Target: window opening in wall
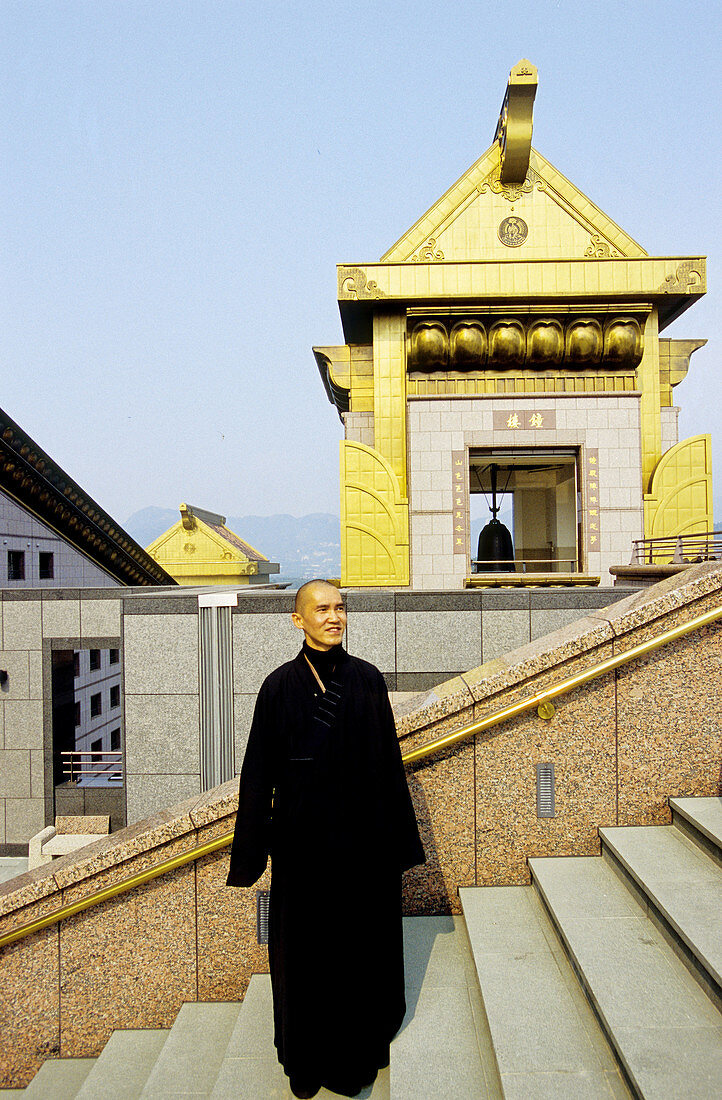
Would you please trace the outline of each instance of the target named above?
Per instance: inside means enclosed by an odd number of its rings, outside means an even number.
[[[7,551],[7,558],[8,580],[25,580],[25,555],[24,551],[12,550]]]
[[[579,523],[577,485],[577,452],[575,448],[487,449],[470,450],[469,473],[471,533],[471,566],[474,573],[499,571],[533,573],[567,573],[579,571]],[[507,529],[510,541],[498,531],[500,525]],[[498,521],[496,528],[490,521],[496,509]]]
[[[108,813],[107,803],[98,801],[101,797],[108,799],[107,789],[116,789],[119,796],[114,814],[115,828],[125,820],[123,784],[122,661],[121,651],[94,648],[52,651],[52,706],[53,768],[55,813]],[[106,794],[93,794],[94,788],[106,788]],[[85,792],[78,802],[78,787]]]
[[[54,579],[54,556],[53,552],[40,552],[39,553],[39,579]]]
[[[109,664],[119,664],[119,649],[109,649]]]

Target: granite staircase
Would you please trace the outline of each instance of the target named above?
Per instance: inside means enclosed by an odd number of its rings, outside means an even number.
[[[600,828],[603,856],[529,859],[533,886],[461,890],[463,908],[505,1098],[604,1097],[628,1095],[653,1100],[712,1100],[722,1089],[722,799],[670,799],[674,819],[671,826]],[[589,1027],[590,1005],[597,1027]],[[578,981],[569,984],[570,966]]]
[[[390,1065],[360,1096],[369,1100],[599,1100],[633,1096],[653,1100],[707,1100],[720,1094],[722,1066],[722,799],[672,799],[673,825],[639,828],[601,828],[602,856],[531,859],[532,886],[462,888],[463,916],[405,919],[408,1012],[404,1025],[392,1045]],[[255,975],[241,1004],[185,1004],[170,1031],[115,1031],[98,1058],[47,1060],[27,1088],[0,1093],[42,1100],[175,1100],[182,1097],[245,1100],[282,1100],[291,1096],[272,1044],[270,979]],[[336,1095],[322,1089],[319,1100]]]

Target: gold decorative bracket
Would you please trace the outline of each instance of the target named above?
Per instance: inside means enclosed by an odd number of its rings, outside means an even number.
[[[190,531],[195,529],[197,525],[195,519],[193,512],[187,504],[183,503],[182,502],[179,509],[183,528]]]
[[[526,59],[522,59],[511,70],[494,138],[499,143],[501,152],[501,169],[500,180],[503,185],[522,184],[528,172],[531,148],[533,119],[533,106],[538,83],[538,75],[536,67]]]

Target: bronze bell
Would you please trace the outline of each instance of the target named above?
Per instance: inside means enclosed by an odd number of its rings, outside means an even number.
[[[512,537],[507,527],[494,516],[479,533],[477,556],[478,562],[476,571],[483,572],[497,571],[510,572],[516,571],[513,559],[513,546]]]
[[[497,464],[492,464],[490,468],[491,476],[492,500],[492,517],[481,531],[479,536],[477,552],[476,572],[514,572],[515,568],[512,536],[508,529],[497,517],[499,507],[496,500],[497,484]]]

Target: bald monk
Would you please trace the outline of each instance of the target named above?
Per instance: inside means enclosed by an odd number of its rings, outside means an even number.
[[[425,858],[406,781],[386,685],[378,669],[342,649],[347,612],[337,587],[318,579],[299,588],[291,621],[305,636],[300,654],[268,675],[259,692],[240,780],[239,804],[227,883],[231,886],[251,886],[263,874],[270,853],[272,865],[269,923],[269,960],[273,993],[275,1040],[279,1058],[297,1098],[313,1097],[321,1087],[352,1097],[374,1080],[380,1067],[388,1064],[390,1043],[405,1014],[400,874]]]

